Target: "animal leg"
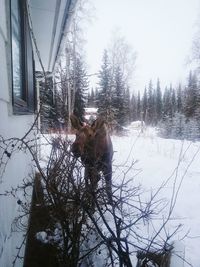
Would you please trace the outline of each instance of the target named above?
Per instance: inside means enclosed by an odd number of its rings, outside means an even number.
[[[88,188],[94,192],[95,192],[97,188],[98,182],[100,180],[100,176],[96,168],[92,167],[87,167],[89,168],[85,168],[85,178],[86,188]]]
[[[106,190],[109,201],[110,202],[112,202],[112,166],[110,165],[111,166],[106,166],[105,171],[104,169],[104,174],[106,185]]]

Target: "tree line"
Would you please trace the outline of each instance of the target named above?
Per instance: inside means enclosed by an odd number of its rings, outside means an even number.
[[[160,135],[167,138],[175,138],[200,139],[200,88],[196,73],[191,71],[188,76],[187,83],[184,87],[180,83],[177,88],[171,85],[163,90],[160,85],[160,80],[158,79],[155,87],[151,79],[149,83],[142,94],[139,90],[137,93],[130,94],[129,86],[124,82],[120,73],[120,68],[116,66],[116,70],[113,76],[111,76],[109,67],[107,54],[105,53],[103,58],[103,62],[98,79],[100,80],[98,90],[92,90],[88,95],[88,102],[89,106],[97,106],[100,112],[106,114],[108,121],[116,120],[121,125],[127,125],[133,121],[144,121],[146,125],[157,127]]]
[[[171,85],[163,90],[158,79],[155,86],[151,80],[143,92],[130,93],[130,87],[127,81],[124,77],[123,71],[120,65],[112,66],[109,59],[109,52],[105,50],[103,56],[101,65],[98,76],[98,84],[97,88],[89,90],[88,74],[81,56],[76,58],[76,65],[72,65],[69,76],[68,77],[66,72],[60,68],[58,75],[61,82],[53,84],[52,77],[50,77],[46,89],[41,82],[40,94],[43,104],[41,115],[42,124],[42,128],[46,129],[50,128],[57,129],[63,129],[67,124],[69,105],[69,89],[70,91],[71,111],[82,120],[84,120],[84,111],[85,107],[97,107],[99,113],[104,115],[109,124],[118,124],[121,126],[125,126],[136,120],[144,121],[146,125],[157,127],[161,136],[168,138],[176,138],[199,139],[200,135],[200,89],[196,73],[191,71],[188,76],[186,87],[180,84],[176,89]]]

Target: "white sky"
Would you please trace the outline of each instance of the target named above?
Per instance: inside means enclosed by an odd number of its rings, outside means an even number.
[[[145,85],[148,85],[150,78],[155,84],[159,76],[162,88],[171,83],[175,86],[180,82],[184,82],[189,70],[186,64],[186,59],[191,53],[192,40],[197,29],[196,25],[198,17],[200,13],[200,0],[91,0],[95,8],[95,17],[92,24],[85,30],[85,34],[87,41],[86,47],[89,70],[90,74],[98,71],[102,61],[103,50],[108,47],[114,29],[119,28],[121,33],[132,47],[137,51],[138,55],[136,63],[135,81],[133,86],[135,91],[143,90]]]

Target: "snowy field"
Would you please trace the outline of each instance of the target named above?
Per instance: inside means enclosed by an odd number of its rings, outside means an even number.
[[[171,201],[173,195],[175,205],[172,214],[172,219],[168,225],[169,231],[173,229],[174,225],[182,224],[182,228],[172,239],[172,241],[181,240],[180,242],[185,246],[185,261],[184,266],[189,266],[186,262],[190,263],[193,267],[200,267],[200,261],[199,249],[200,243],[200,210],[199,212],[200,203],[200,142],[193,143],[188,141],[184,141],[168,139],[164,139],[157,137],[155,130],[150,128],[143,133],[135,130],[130,131],[127,136],[120,137],[114,136],[112,138],[115,152],[114,155],[114,174],[113,181],[114,183],[123,176],[118,173],[123,173],[123,169],[131,165],[132,161],[137,161],[133,168],[129,173],[130,178],[134,176],[133,181],[135,185],[140,184],[144,191],[144,195],[148,198],[152,192],[156,192],[163,183],[163,185],[156,198],[162,198]],[[160,214],[161,219],[167,212],[167,208],[163,210],[164,214]]]
[[[182,251],[178,254],[185,257],[185,263],[180,265],[174,264],[173,267],[186,266],[200,267],[200,257],[199,253],[200,241],[200,210],[199,212],[200,203],[200,142],[193,142],[159,138],[153,128],[147,128],[143,133],[135,129],[130,129],[125,136],[112,136],[114,149],[113,170],[113,184],[116,185],[120,184],[125,172],[127,171],[133,162],[136,162],[126,175],[127,179],[132,179],[131,185],[136,186],[140,185],[142,193],[141,199],[147,202],[156,191],[156,200],[163,199],[164,203],[169,203],[159,214],[157,214],[152,226],[144,230],[145,235],[151,236],[152,232],[152,227],[156,232],[163,219],[168,215],[170,205],[174,205],[173,212],[170,220],[164,229],[166,233],[173,232],[174,227],[178,225],[182,225],[179,231],[172,237],[171,242],[175,241],[182,247]]]

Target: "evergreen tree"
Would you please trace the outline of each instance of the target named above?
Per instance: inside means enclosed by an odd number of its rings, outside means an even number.
[[[174,117],[176,111],[177,111],[176,96],[174,88],[173,89],[172,85],[170,85],[170,95],[171,109],[171,117]]]
[[[116,66],[114,76],[114,83],[113,100],[113,104],[114,108],[115,116],[116,121],[121,125],[124,125],[126,121],[125,118],[126,114],[125,113],[125,104],[124,100],[125,86],[123,79],[123,74],[121,70],[120,66]]]
[[[164,120],[168,117],[172,118],[172,110],[171,99],[170,90],[166,87],[164,92],[163,99],[163,118]]]
[[[95,95],[94,90],[92,87],[91,92],[88,93],[88,101],[87,106],[90,107],[95,107],[96,106],[95,99]]]
[[[47,78],[45,84],[44,82],[40,82],[40,94],[41,108],[40,112],[41,126],[41,130],[44,134],[45,133],[51,128],[54,128],[56,120],[55,113],[55,108],[53,90],[53,80],[51,76]],[[38,78],[42,77],[41,73],[39,72],[36,73],[36,74]],[[49,74],[48,72],[47,75]]]
[[[79,118],[83,121],[84,119],[84,113],[86,105],[87,96],[88,86],[89,85],[87,76],[81,58],[77,58],[76,60],[75,73],[75,97],[74,108],[73,113]]]
[[[148,107],[147,92],[146,86],[145,88],[142,100],[142,107],[143,119],[142,117],[143,121],[147,122],[146,121],[147,111]]]
[[[178,88],[177,95],[177,111],[178,113],[182,113],[183,106],[182,105],[182,91],[180,83]]]
[[[184,113],[187,118],[191,118],[194,117],[195,113],[196,110],[198,106],[197,102],[198,98],[198,92],[197,79],[196,75],[191,72],[190,72],[188,80],[188,85],[185,90],[185,94],[184,109]]]
[[[140,93],[138,90],[137,101],[137,120],[141,120],[141,104]]]
[[[137,120],[137,103],[136,98],[134,94],[132,94],[130,102],[130,120],[133,121]]]
[[[128,86],[125,91],[124,102],[124,123],[126,124],[130,123],[131,119],[131,108],[130,91]]]
[[[104,114],[105,117],[108,122],[111,123],[114,119],[114,109],[112,99],[113,101],[112,83],[111,70],[108,55],[107,50],[104,50],[104,52],[103,57],[102,62],[103,60],[99,76],[99,90],[97,98],[97,102],[98,112]]]
[[[156,106],[156,124],[161,120],[162,114],[162,95],[160,86],[160,82],[158,78],[157,82],[156,93],[156,99],[155,97],[156,104],[155,102]]]
[[[152,81],[150,80],[148,89],[147,98],[147,124],[148,124],[152,125],[154,120],[154,114],[155,116],[154,111],[155,111],[154,98],[153,88]]]
[[[97,87],[96,86],[94,93],[94,106],[97,107],[98,105],[99,92]]]

